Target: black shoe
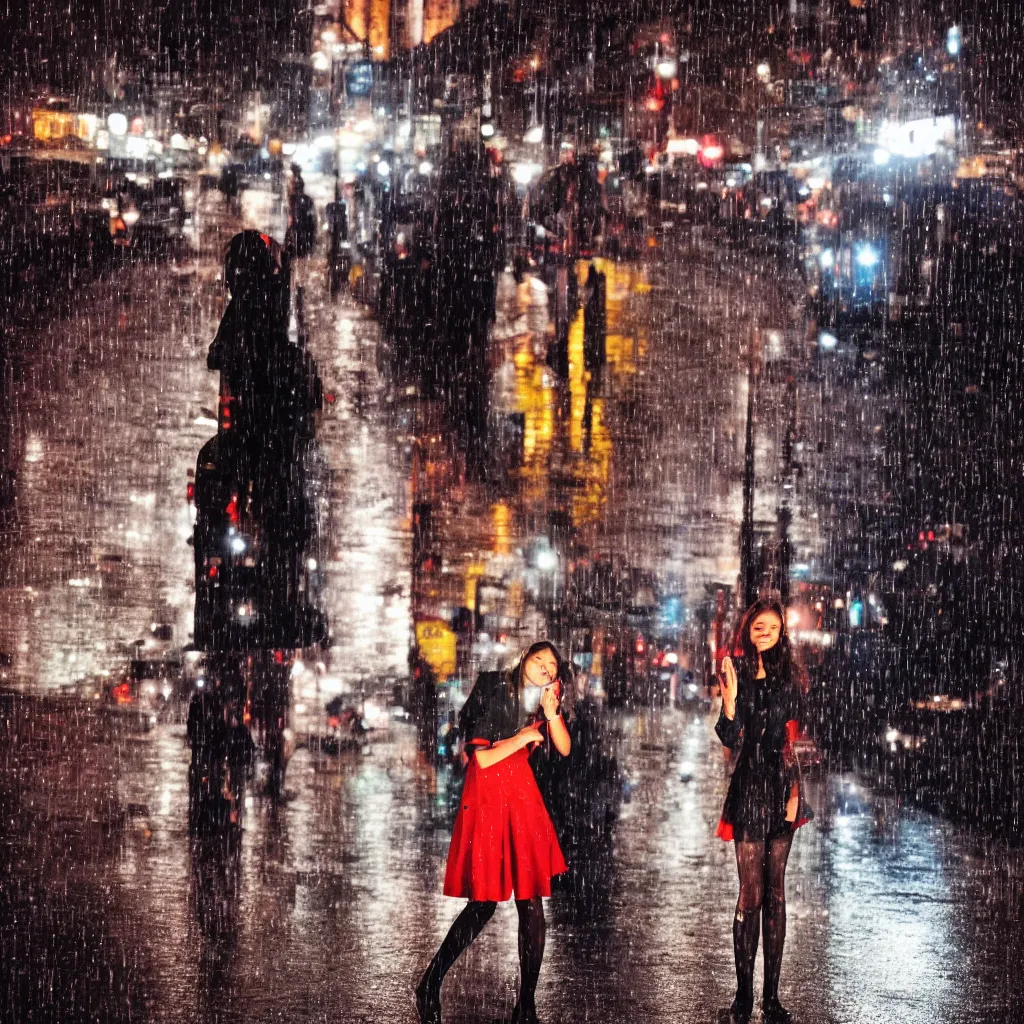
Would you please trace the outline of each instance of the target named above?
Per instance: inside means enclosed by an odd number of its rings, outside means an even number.
[[[762,1004],[764,1024],[793,1024],[793,1018],[789,1011],[785,1009],[777,998],[765,999]]]
[[[427,983],[427,979],[425,975],[416,988],[416,1003],[420,1024],[442,1024],[441,1016],[440,991]]]
[[[535,1008],[524,1009],[517,1003],[512,1011],[511,1024],[539,1024]]]
[[[738,997],[734,999],[729,1011],[729,1016],[730,1024],[749,1024],[753,1009],[752,1002],[748,1003]]]

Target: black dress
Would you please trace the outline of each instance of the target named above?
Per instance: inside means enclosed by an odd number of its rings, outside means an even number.
[[[771,672],[763,679],[756,680],[743,660],[736,659],[738,686],[735,717],[730,721],[722,710],[715,730],[725,747],[739,749],[717,833],[721,839],[741,841],[770,841],[786,834],[811,819],[802,802],[796,823],[791,824],[785,820],[787,802],[794,783],[800,784],[798,766],[790,748],[799,730],[801,697],[798,689]]]

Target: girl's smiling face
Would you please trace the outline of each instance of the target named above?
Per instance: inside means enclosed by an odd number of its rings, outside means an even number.
[[[760,654],[774,647],[779,641],[782,623],[780,618],[776,612],[766,609],[756,616],[750,626],[750,640],[756,650]]]

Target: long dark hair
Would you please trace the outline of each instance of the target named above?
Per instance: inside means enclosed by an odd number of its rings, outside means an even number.
[[[751,680],[757,676],[759,654],[751,639],[750,632],[754,620],[762,613],[770,612],[778,616],[780,623],[779,642],[759,655],[769,683],[788,685],[795,683],[797,674],[787,629],[785,610],[779,601],[771,598],[764,598],[756,601],[748,607],[743,616],[734,638],[733,651],[749,674]]]

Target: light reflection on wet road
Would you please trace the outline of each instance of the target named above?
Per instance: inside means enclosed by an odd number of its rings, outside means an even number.
[[[91,743],[85,719],[73,751],[58,742],[59,727],[35,726],[33,747],[8,745],[0,774],[7,832],[0,923],[5,965],[44,1002],[69,997],[73,970],[103,1020],[412,1022],[411,983],[459,907],[439,894],[450,819],[451,780],[424,765],[407,726],[372,744],[370,753],[339,759],[299,751],[289,771],[293,798],[276,812],[254,800],[237,862],[229,854],[190,855],[185,828],[187,755],[181,726],[163,725],[146,737]],[[797,836],[789,876],[790,927],[782,992],[804,1022],[1013,1021],[1021,993],[1019,899],[1024,872],[1021,855],[983,848],[930,817],[899,812],[865,789],[844,789],[848,780],[817,780],[811,791],[820,816]],[[731,917],[736,888],[731,848],[713,836],[726,778],[710,715],[668,712],[614,718],[629,794],[609,848],[591,847],[572,867],[593,882],[586,902],[563,888],[549,902],[548,956],[537,999],[548,1021],[695,1022],[710,1021],[731,996]],[[516,981],[514,909],[504,906],[447,983],[447,1021],[478,1024],[511,1011]],[[42,759],[76,772],[64,792],[31,780],[16,799],[9,788],[15,763],[32,772]],[[84,1004],[59,1019],[88,1020]],[[88,961],[71,963],[70,950]]]

